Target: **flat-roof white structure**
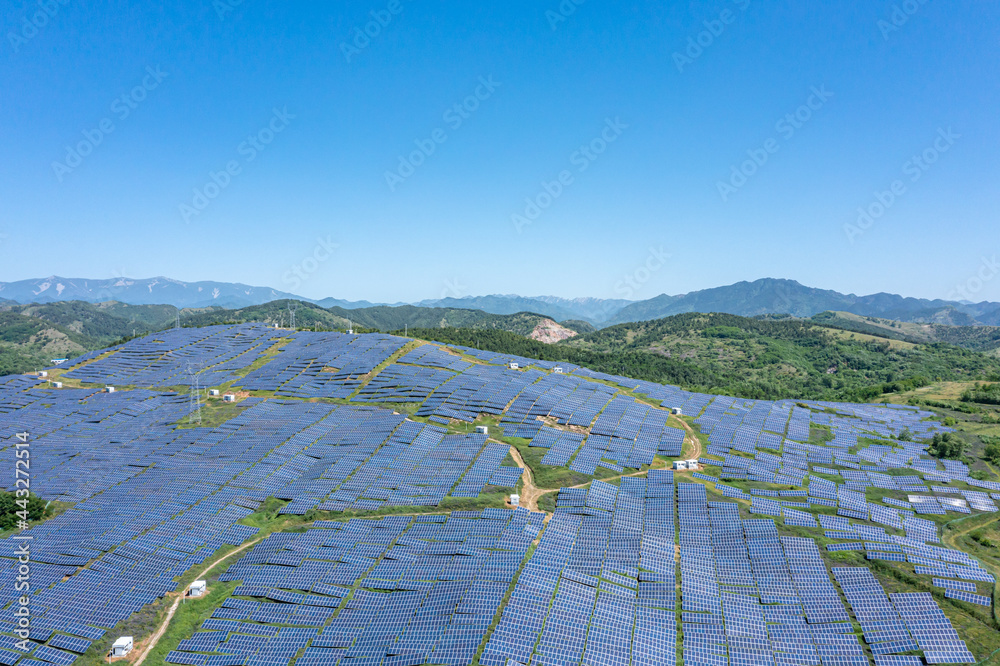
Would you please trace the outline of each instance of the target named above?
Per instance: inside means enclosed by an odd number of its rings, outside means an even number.
[[[189,589],[190,596],[195,597],[200,597],[204,595],[207,589],[207,583],[203,580],[199,580],[192,583]]]
[[[109,385],[105,387],[105,392],[110,393],[114,393],[115,391],[115,387],[110,385]]]
[[[508,363],[508,367],[511,369],[515,370],[519,369],[519,364],[516,362],[514,362],[513,361]]]
[[[488,435],[488,427],[486,426],[476,426],[476,430],[475,428],[476,433],[480,434],[484,434]]]
[[[689,469],[688,461],[678,460],[680,461],[674,461],[673,466],[673,470],[685,470]]]
[[[553,372],[556,374],[563,374],[563,372],[564,372],[562,367],[557,366],[553,368]]]
[[[129,636],[117,638],[112,647],[111,654],[116,657],[120,656],[124,656],[130,653],[133,647],[133,638]]]
[[[216,397],[220,395],[220,390],[218,389],[211,389],[209,390],[209,394],[210,396],[214,396]]]
[[[48,376],[48,372],[43,370],[44,371],[39,371],[37,374],[38,377],[44,378]]]
[[[228,393],[223,396],[223,400],[224,402],[233,403],[237,400],[235,394]]]
[[[53,388],[60,389],[63,387],[63,383],[58,381],[53,381],[52,384]]]
[[[510,496],[510,502],[511,506],[516,507],[514,508],[519,507],[519,502],[520,498],[518,494],[514,494]]]
[[[682,415],[682,409],[678,407],[675,407],[671,409],[671,413],[675,415]]]

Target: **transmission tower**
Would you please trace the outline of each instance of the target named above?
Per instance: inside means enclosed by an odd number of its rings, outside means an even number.
[[[179,329],[181,328],[180,323],[180,310],[178,309],[176,313],[176,328]]]
[[[295,314],[298,306],[297,302],[294,306],[294,308],[292,304],[289,304],[288,309],[290,316],[290,328],[294,331],[296,327],[295,322]]]
[[[202,421],[201,416],[200,385],[200,373],[201,369],[200,364],[195,365],[188,363],[188,372],[191,378],[189,400],[189,424],[196,424],[201,425]]]

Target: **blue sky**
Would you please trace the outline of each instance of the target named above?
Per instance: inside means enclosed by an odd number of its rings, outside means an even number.
[[[886,291],[924,297],[953,297],[959,285],[975,300],[1000,300],[997,233],[999,5],[963,0],[815,4],[730,0],[703,3],[510,1],[489,6],[392,0],[287,3],[274,0],[181,0],[174,2],[9,1],[2,15],[0,137],[0,282],[56,274],[68,277],[156,276],[262,284],[308,296],[391,301],[495,293],[644,298],[771,276],[856,294]]]

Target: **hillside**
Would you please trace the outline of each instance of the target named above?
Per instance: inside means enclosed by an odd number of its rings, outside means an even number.
[[[616,326],[551,346],[499,331],[486,332],[467,329],[409,330],[410,336],[540,359],[578,364],[598,371],[629,376],[650,381],[679,385],[688,389],[760,399],[870,400],[888,392],[904,390],[935,380],[962,381],[1000,375],[1000,360],[983,354],[943,344],[918,345],[822,327],[801,320],[767,321],[724,315],[684,315],[663,320]]]
[[[978,351],[997,353],[1000,348],[1000,327],[992,326],[960,326],[935,323],[922,323],[902,322],[874,317],[868,317],[842,312],[825,312],[811,318],[815,323],[847,330],[917,343],[942,342]]]
[[[328,330],[345,330],[350,326],[356,331],[381,331],[426,328],[467,328],[475,330],[502,330],[521,336],[557,341],[577,335],[573,327],[564,327],[543,315],[525,312],[509,315],[495,315],[476,310],[449,308],[427,308],[408,305],[400,306],[378,306],[348,310],[340,307],[323,308],[316,304],[293,301],[275,301],[270,303],[234,310],[214,309],[198,313],[182,312],[182,325],[195,327],[213,324],[257,322],[287,326],[290,321],[289,307],[295,308],[296,326],[300,328],[322,328]]]
[[[0,375],[16,374],[40,369],[51,365],[51,359],[74,356],[86,351],[104,346],[98,341],[59,325],[49,323],[36,318],[9,311],[0,311]]]
[[[577,338],[567,344],[576,348],[608,353],[637,351],[682,361],[726,377],[737,377],[760,386],[769,394],[808,397],[869,395],[873,386],[918,384],[933,380],[965,380],[1000,373],[1000,360],[972,351],[941,343],[920,344],[822,327],[811,322],[793,319],[780,321],[745,318],[721,314],[690,314],[649,322],[619,325]]]

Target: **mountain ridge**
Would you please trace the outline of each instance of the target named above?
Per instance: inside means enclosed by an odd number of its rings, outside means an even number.
[[[804,286],[795,280],[772,278],[747,281],[675,295],[662,294],[642,301],[581,297],[572,299],[552,296],[525,297],[514,294],[501,294],[427,299],[412,303],[385,304],[366,301],[350,301],[336,298],[310,299],[267,287],[212,281],[188,282],[162,277],[145,279],[117,278],[99,280],[51,277],[0,283],[0,301],[12,301],[19,304],[79,301],[98,303],[113,301],[133,305],[169,305],[183,309],[213,307],[239,309],[287,299],[313,303],[325,308],[338,308],[346,311],[384,307],[414,307],[453,310],[478,310],[495,315],[510,315],[525,312],[539,313],[556,321],[584,321],[597,327],[656,319],[695,312],[709,313],[714,312],[750,317],[765,315],[785,314],[804,319],[826,312],[842,312],[905,322],[963,326],[1000,326],[1000,303],[986,301],[975,303],[909,297],[883,292],[863,296]]]

